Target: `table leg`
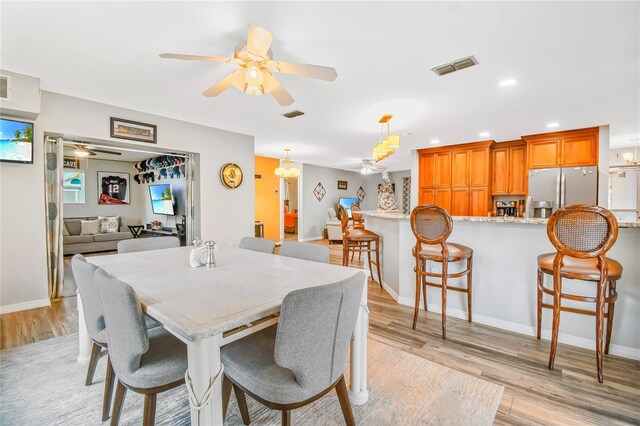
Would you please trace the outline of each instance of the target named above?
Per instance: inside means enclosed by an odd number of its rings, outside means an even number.
[[[368,332],[367,279],[365,276],[365,283],[362,297],[360,310],[351,344],[350,375],[350,384],[349,397],[353,405],[363,405],[368,401],[367,378],[367,338]]]
[[[191,425],[196,426],[212,425],[214,426],[223,425],[222,402],[222,372],[220,356],[220,346],[222,339],[222,335],[215,335],[196,342],[187,343],[188,355],[188,371],[191,382],[186,384],[192,386],[189,392],[191,396]],[[205,400],[205,395],[211,385],[210,397]],[[193,406],[194,402],[202,407],[199,411]]]
[[[79,292],[77,292],[77,302],[79,338],[79,351],[77,360],[80,364],[86,362],[90,359],[90,355],[92,346],[92,341],[90,337],[86,326],[85,319],[83,311],[83,307],[81,299]]]

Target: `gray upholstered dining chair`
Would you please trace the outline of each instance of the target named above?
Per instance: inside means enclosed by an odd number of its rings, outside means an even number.
[[[273,254],[275,250],[275,242],[271,240],[263,238],[249,237],[243,237],[239,244],[239,248],[244,249],[266,253]]]
[[[229,344],[222,348],[221,355],[225,373],[223,381],[223,409],[225,413],[232,387],[235,391],[244,423],[249,424],[250,420],[244,393],[270,408],[282,411],[282,425],[290,425],[290,410],[304,406],[316,400],[335,388],[347,426],[355,424],[343,375],[347,365],[347,353],[358,315],[365,279],[364,272],[358,272],[354,277],[332,284],[293,291],[286,296],[282,304],[280,320],[278,324]]]
[[[145,395],[143,425],[154,425],[157,394],[184,384],[184,378],[187,367],[187,350],[186,345],[161,327],[146,329],[140,304],[134,291],[131,287],[106,273],[99,268],[95,273],[94,280],[103,311],[108,336],[110,357],[117,379],[117,383],[111,422],[111,426],[117,426],[127,389]]]
[[[110,358],[108,354],[108,340],[103,315],[102,309],[93,280],[94,273],[99,268],[94,265],[87,262],[84,256],[80,254],[76,254],[71,261],[72,273],[82,300],[83,312],[85,322],[89,335],[93,342],[92,349],[85,381],[85,385],[88,386],[92,384],[97,364],[100,358],[102,349],[107,349],[107,364],[103,402],[102,421],[106,421],[109,417],[109,412],[111,404],[111,398],[113,391],[113,370]],[[158,327],[160,325],[152,319],[145,315],[145,326],[148,328]]]
[[[118,242],[117,249],[118,254],[162,249],[180,247],[180,240],[176,237],[170,236],[164,237],[154,237],[123,240]]]
[[[329,263],[330,252],[327,247],[316,244],[291,242],[284,241],[282,244],[279,251],[279,255],[318,262]]]

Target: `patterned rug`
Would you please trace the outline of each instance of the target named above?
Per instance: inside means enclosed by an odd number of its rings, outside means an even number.
[[[370,397],[368,404],[352,407],[357,425],[423,425],[427,424],[480,425],[492,425],[504,387],[456,371],[369,339],[368,354],[369,365],[368,386]],[[93,386],[85,387],[86,364],[77,363],[77,335],[70,335],[0,352],[0,425],[100,425],[106,357],[102,357],[95,374]],[[298,425],[344,425],[337,396],[332,392],[314,403],[292,412],[292,423]],[[156,423],[160,425],[188,425],[190,420],[186,388],[182,386],[158,396],[156,416]],[[128,391],[120,425],[141,424],[143,396]],[[280,413],[272,411],[248,398],[251,425],[280,425]],[[232,396],[225,425],[242,425],[234,395]]]

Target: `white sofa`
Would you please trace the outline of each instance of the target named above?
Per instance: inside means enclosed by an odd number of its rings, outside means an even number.
[[[342,233],[341,222],[337,217],[336,212],[334,208],[328,208],[328,214],[329,220],[326,224],[327,232],[327,237],[330,243],[337,242],[342,242]]]

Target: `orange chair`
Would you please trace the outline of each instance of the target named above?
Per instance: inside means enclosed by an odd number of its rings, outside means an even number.
[[[559,329],[560,311],[565,311],[596,316],[596,359],[599,383],[603,382],[603,327],[605,316],[607,320],[606,343],[604,353],[608,354],[610,345],[615,301],[617,300],[616,283],[621,277],[623,269],[621,263],[604,256],[617,240],[618,226],[615,216],[605,208],[593,205],[572,205],[558,210],[551,216],[547,224],[547,235],[558,252],[538,256],[537,287],[537,339],[541,338],[542,308],[553,308],[553,318],[549,369],[553,370],[555,359]],[[562,292],[562,282],[563,278],[596,282],[596,297],[590,297],[570,294]],[[584,302],[596,303],[596,311],[561,306],[562,299]],[[544,286],[544,273],[553,276],[553,289]],[[553,305],[543,303],[543,293],[553,295]],[[605,314],[605,304],[609,305]]]

